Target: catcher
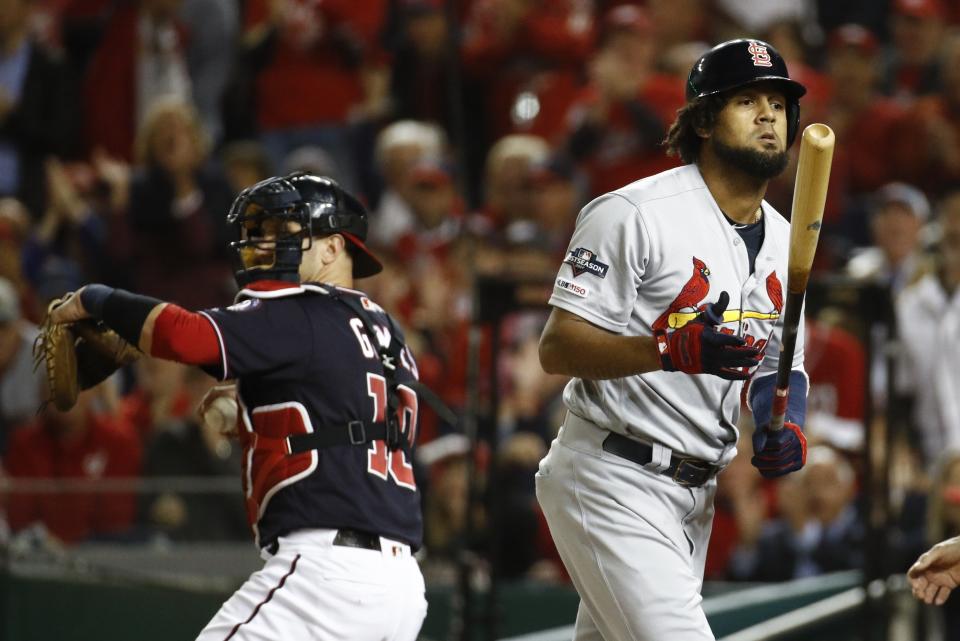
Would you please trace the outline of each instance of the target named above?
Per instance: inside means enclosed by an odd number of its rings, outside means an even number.
[[[331,180],[305,173],[265,180],[241,192],[227,217],[241,239],[232,243],[239,259],[237,304],[193,313],[173,304],[99,284],[88,285],[52,309],[46,333],[79,332],[91,318],[146,354],[200,367],[221,380],[236,379],[237,434],[244,448],[243,487],[249,522],[266,563],[223,606],[197,638],[202,641],[255,639],[324,640],[356,639],[410,641],[416,638],[426,613],[423,578],[412,554],[421,544],[420,498],[411,465],[421,395],[415,361],[394,321],[375,303],[353,287],[354,279],[377,274],[383,267],[364,245],[368,219],[362,204]],[[70,362],[69,342],[46,339],[43,344]],[[223,405],[223,387],[209,407]]]

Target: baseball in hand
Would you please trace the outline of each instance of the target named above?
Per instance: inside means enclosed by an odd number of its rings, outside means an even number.
[[[210,404],[206,406],[202,417],[205,424],[220,433],[226,433],[234,431],[238,413],[238,409],[236,400],[228,396],[217,396]]]

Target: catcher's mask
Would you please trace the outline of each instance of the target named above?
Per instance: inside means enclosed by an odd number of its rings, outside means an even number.
[[[236,280],[241,288],[260,280],[277,280],[299,283],[299,270],[304,250],[309,249],[312,239],[309,215],[300,195],[293,183],[282,177],[273,177],[260,182],[242,191],[233,202],[227,220],[237,233],[238,239],[230,243],[237,252],[239,266],[236,272]]]
[[[240,288],[259,280],[278,280],[300,283],[299,269],[304,251],[311,247],[313,237],[340,233],[346,241],[352,258],[354,279],[371,276],[382,271],[382,265],[365,245],[367,233],[367,213],[362,203],[329,178],[298,171],[287,176],[267,179],[242,191],[235,200],[228,215],[228,222],[237,232],[239,239],[230,244],[238,253],[240,263],[236,276]]]

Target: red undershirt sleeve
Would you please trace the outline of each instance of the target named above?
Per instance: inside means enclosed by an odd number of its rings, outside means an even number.
[[[209,319],[202,314],[190,312],[174,304],[168,304],[156,319],[153,330],[150,355],[191,365],[217,365],[221,363],[220,343],[215,329]]]

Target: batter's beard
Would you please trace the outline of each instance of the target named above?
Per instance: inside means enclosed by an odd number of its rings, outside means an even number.
[[[719,140],[713,139],[713,146],[716,157],[752,177],[763,180],[769,180],[776,177],[784,171],[788,163],[788,156],[786,151],[772,152],[764,152],[746,148],[729,146]]]

